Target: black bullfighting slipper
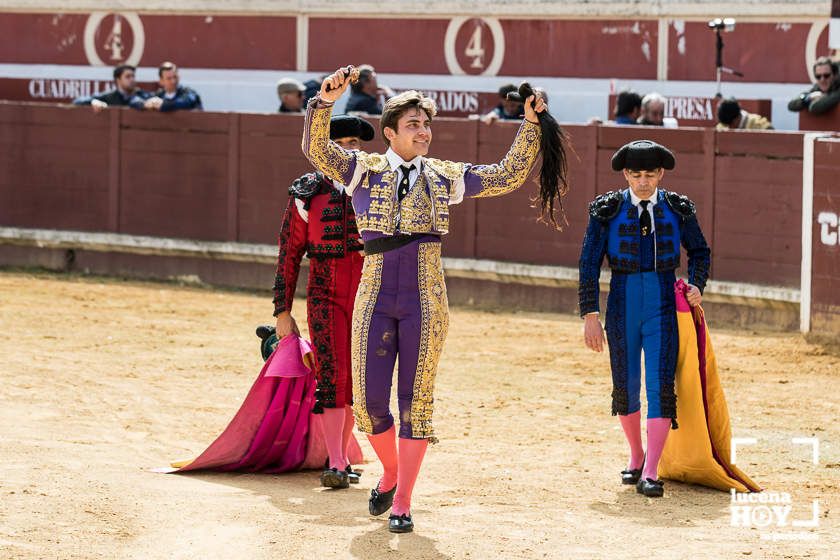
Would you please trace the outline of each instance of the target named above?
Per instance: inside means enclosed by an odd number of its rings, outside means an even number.
[[[648,478],[638,480],[636,485],[637,493],[643,494],[647,497],[662,497],[664,493],[664,483],[660,480],[655,480]]]
[[[349,464],[344,471],[348,474],[349,483],[354,484],[358,484],[360,481],[361,473],[354,471]]]
[[[320,478],[321,484],[324,487],[339,489],[344,489],[349,488],[349,481],[347,473],[345,471],[341,471],[335,468],[325,469],[322,473]]]
[[[642,468],[636,469],[629,469],[621,471],[621,480],[622,484],[627,485],[633,485],[637,484],[641,476]]]
[[[396,484],[392,489],[386,492],[379,492],[378,487],[371,490],[371,494],[369,500],[369,513],[374,516],[378,516],[387,511],[391,508],[396,490]]]
[[[414,526],[411,516],[403,514],[398,516],[394,515],[389,515],[389,531],[393,533],[408,533],[413,531]]]

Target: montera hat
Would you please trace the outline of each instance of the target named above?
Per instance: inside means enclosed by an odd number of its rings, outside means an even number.
[[[613,170],[618,171],[625,169],[637,171],[649,171],[661,168],[671,171],[675,166],[675,155],[665,147],[655,142],[648,140],[637,140],[622,146],[613,156],[611,162]]]
[[[374,129],[372,125],[365,120],[356,116],[348,115],[340,115],[332,118],[330,122],[330,139],[335,139],[347,137],[358,137],[363,141],[371,141],[374,137]]]

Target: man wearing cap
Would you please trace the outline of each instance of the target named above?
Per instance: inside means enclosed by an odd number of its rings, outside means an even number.
[[[307,295],[307,320],[316,358],[316,401],[312,412],[321,414],[321,423],[329,456],[329,464],[320,477],[322,485],[333,488],[347,488],[350,482],[359,482],[349,463],[347,453],[353,429],[350,339],[353,305],[361,274],[363,260],[362,245],[351,203],[344,186],[317,171],[295,179],[289,190],[290,197],[279,237],[279,251],[274,289],[274,300],[277,338],[299,332],[291,311],[302,257],[306,252],[310,262]],[[373,126],[356,116],[337,116],[330,121],[329,138],[346,150],[359,150],[362,141],[371,141],[374,136]]]
[[[739,103],[733,96],[720,102],[717,109],[718,123],[715,128],[719,130],[772,130],[773,126],[768,119],[761,115],[750,113],[742,109]]]
[[[305,86],[297,80],[293,78],[281,78],[277,84],[277,93],[280,100],[280,105],[277,112],[284,113],[294,113],[303,114],[303,95],[306,90]]]
[[[629,464],[621,474],[622,484],[635,484],[638,492],[650,497],[663,496],[663,484],[657,477],[658,464],[670,427],[676,428],[676,400],[674,386],[678,341],[675,299],[675,270],[680,266],[680,246],[685,247],[688,257],[688,301],[693,306],[699,305],[708,276],[710,251],[698,223],[693,202],[684,196],[659,188],[664,172],[675,167],[675,157],[667,148],[651,141],[643,140],[629,143],[617,151],[612,158],[612,169],[623,172],[629,188],[600,195],[589,206],[590,215],[579,263],[579,302],[586,347],[602,352],[605,339],[599,316],[599,281],[601,264],[605,255],[612,271],[607,303],[606,322],[613,382],[611,414],[618,415],[631,450]],[[644,350],[647,408],[647,452],[642,447],[640,420],[641,358]]]

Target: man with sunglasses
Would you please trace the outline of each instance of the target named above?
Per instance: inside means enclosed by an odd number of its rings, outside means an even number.
[[[840,101],[840,81],[837,64],[829,57],[819,57],[813,67],[814,76],[816,81],[812,88],[802,93],[790,101],[788,105],[788,110],[798,112],[806,109],[813,114],[821,114],[826,113],[835,107]]]

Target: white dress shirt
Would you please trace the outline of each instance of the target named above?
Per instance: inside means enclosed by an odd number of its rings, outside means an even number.
[[[407,162],[404,160],[390,148],[386,151],[385,156],[389,164],[391,171],[397,173],[397,185],[401,182],[403,178],[402,175],[403,173],[400,167],[414,165],[414,169],[409,172],[409,189],[413,186],[420,174],[422,163],[422,156],[419,155]]]
[[[640,201],[645,200],[651,201],[647,210],[650,214],[651,218],[651,233],[655,233],[655,224],[653,211],[653,207],[656,205],[658,197],[658,187],[649,198],[643,199],[639,198],[630,188],[630,193],[631,203],[637,208],[638,214],[640,217],[643,210]]]

